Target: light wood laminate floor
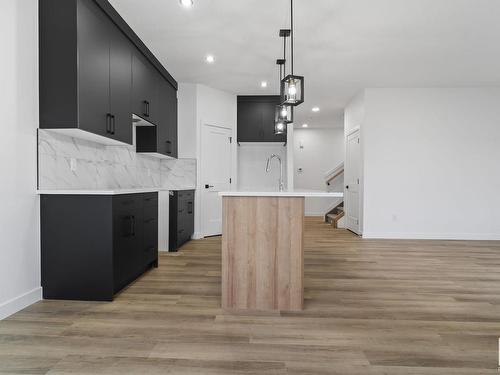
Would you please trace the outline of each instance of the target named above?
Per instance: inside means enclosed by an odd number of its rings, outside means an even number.
[[[220,308],[221,238],[191,241],[177,254],[161,254],[159,268],[147,273],[110,303],[42,301],[0,322],[0,373],[59,374],[338,374],[346,375],[497,374],[498,340],[500,333],[500,242],[410,241],[362,240],[344,230],[335,230],[318,220],[308,218],[306,222],[305,255],[305,311],[295,313],[246,316],[225,315]]]

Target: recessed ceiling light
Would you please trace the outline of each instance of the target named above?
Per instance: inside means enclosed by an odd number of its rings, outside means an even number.
[[[188,8],[192,7],[194,5],[193,0],[180,0],[180,3],[183,7]]]
[[[313,107],[312,110],[314,112],[319,112],[320,110],[320,108],[318,107]]]
[[[308,124],[303,124],[302,126],[303,128],[307,128],[308,126]]]
[[[268,85],[267,81],[262,81],[261,83],[261,87],[264,88],[266,88]]]
[[[214,56],[209,54],[209,55],[206,56],[206,62],[210,64],[214,63],[215,62],[215,58]]]

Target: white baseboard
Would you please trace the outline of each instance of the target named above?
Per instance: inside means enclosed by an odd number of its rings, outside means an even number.
[[[13,314],[42,299],[42,287],[38,287],[24,294],[5,302],[0,305],[0,320],[4,319]]]
[[[195,232],[192,236],[191,238],[194,240],[203,239],[204,237],[204,235],[200,232]]]
[[[500,240],[500,234],[488,234],[466,233],[409,233],[387,232],[363,232],[363,239],[404,239],[427,240],[462,240],[485,241],[496,241]]]

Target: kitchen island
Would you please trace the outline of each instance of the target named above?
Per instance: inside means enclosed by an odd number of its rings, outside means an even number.
[[[343,198],[343,193],[312,191],[285,191],[281,192],[221,192],[223,204],[222,269],[222,309],[229,311],[293,311],[302,310],[304,298],[304,250],[303,246],[304,230],[304,202],[306,197],[330,198]]]

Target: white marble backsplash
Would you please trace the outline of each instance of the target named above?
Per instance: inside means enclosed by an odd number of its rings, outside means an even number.
[[[45,130],[39,129],[38,136],[38,147],[39,189],[112,189],[127,188],[160,187],[174,190],[187,189],[194,189],[196,182],[196,159],[160,159],[136,153],[133,146],[108,146],[68,136]]]
[[[171,160],[163,160],[161,164],[161,187],[168,187],[172,190],[184,190],[193,189],[196,185],[196,159],[175,159]]]

